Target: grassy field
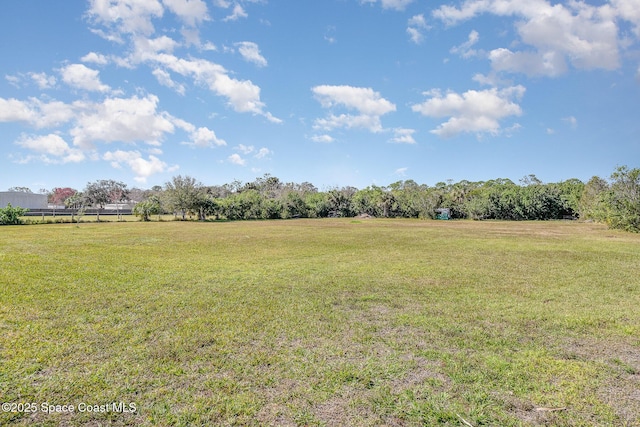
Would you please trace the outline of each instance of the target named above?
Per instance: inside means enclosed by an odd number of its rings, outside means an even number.
[[[611,231],[599,225],[570,222],[495,222],[329,219],[218,223],[175,222],[36,225],[0,227],[0,402],[11,403],[0,412],[0,425],[123,425],[194,426],[220,425],[433,426],[640,426],[640,236]]]

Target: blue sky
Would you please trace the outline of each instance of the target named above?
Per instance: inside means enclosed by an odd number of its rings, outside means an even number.
[[[0,190],[23,185],[35,190],[66,186],[82,189],[89,180],[114,179],[142,188],[165,184],[176,174],[189,175],[208,185],[251,180],[268,173],[286,181],[308,181],[319,187],[385,185],[405,178],[430,185],[447,180],[509,178],[515,181],[530,173],[547,182],[598,175],[606,177],[619,165],[640,166],[640,0],[550,2],[543,0],[476,0],[436,2],[413,0],[334,0],[312,1],[234,0],[94,0],[84,1],[12,0],[3,2],[0,18],[0,121]]]

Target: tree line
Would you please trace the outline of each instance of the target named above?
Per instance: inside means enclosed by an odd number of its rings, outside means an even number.
[[[621,166],[607,179],[595,176],[585,183],[576,178],[554,183],[543,183],[534,175],[528,175],[516,183],[508,179],[497,179],[486,181],[439,182],[434,186],[419,184],[412,180],[399,181],[386,186],[373,185],[362,189],[347,186],[320,191],[311,183],[286,183],[268,174],[246,183],[236,181],[221,185],[204,185],[192,177],[179,175],[174,177],[164,185],[145,190],[136,188],[128,189],[125,183],[110,180],[101,180],[88,183],[84,190],[79,191],[69,188],[57,188],[49,192],[49,202],[81,211],[89,206],[101,210],[108,203],[136,202],[133,212],[146,222],[156,215],[171,213],[178,219],[219,220],[238,220],[292,218],[352,217],[363,214],[388,218],[436,218],[437,209],[448,208],[452,218],[483,220],[544,220],[577,218],[602,222],[613,228],[640,232],[640,169]]]

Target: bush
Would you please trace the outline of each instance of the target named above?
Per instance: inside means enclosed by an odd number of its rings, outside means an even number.
[[[29,210],[24,208],[18,207],[13,207],[10,203],[4,208],[0,208],[0,225],[14,225],[21,224],[20,216],[23,216]]]

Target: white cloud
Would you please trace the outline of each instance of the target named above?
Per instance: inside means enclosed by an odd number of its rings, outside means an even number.
[[[432,97],[423,103],[412,106],[412,110],[425,116],[434,118],[449,117],[446,121],[430,132],[442,137],[450,137],[466,132],[479,134],[488,133],[494,135],[501,133],[500,121],[508,117],[522,115],[522,109],[513,101],[521,99],[525,91],[523,86],[518,85],[499,90],[495,88],[479,91],[472,90],[459,94],[451,91],[445,95],[436,90],[424,94]]]
[[[226,0],[213,0],[213,4],[218,7],[222,8],[226,8],[230,7],[230,3]]]
[[[469,35],[467,41],[458,46],[453,47],[450,51],[451,53],[458,54],[464,58],[469,58],[473,56],[477,55],[478,52],[472,48],[479,40],[479,34],[476,30],[472,30]]]
[[[634,26],[634,32],[637,37],[640,37],[640,6],[637,0],[610,0],[611,5],[612,5],[617,17],[618,17],[633,24]]]
[[[158,98],[153,95],[148,95],[142,98],[135,96],[128,98],[107,98],[101,103],[80,103],[76,106],[83,111],[76,118],[76,125],[70,132],[74,139],[74,145],[81,147],[91,147],[95,141],[112,142],[116,141],[130,143],[141,141],[151,145],[159,145],[165,134],[174,132],[174,127],[167,113],[157,111]]]
[[[383,130],[380,119],[381,116],[388,113],[396,110],[396,106],[389,101],[381,97],[379,93],[370,88],[355,87],[343,85],[339,86],[322,85],[312,88],[313,93],[324,108],[332,108],[341,106],[351,110],[355,110],[360,114],[342,114],[337,116],[332,114],[323,119],[316,119],[314,127],[315,129],[331,130],[337,128],[362,128],[367,129],[372,132],[379,132]]]
[[[46,163],[59,163],[78,162],[83,161],[85,157],[82,151],[70,147],[64,139],[58,135],[54,134],[40,136],[30,136],[32,137],[22,136],[15,144],[37,153],[41,154],[40,160]],[[53,156],[53,159],[48,156]]]
[[[30,72],[29,75],[33,81],[37,84],[40,89],[49,89],[55,86],[57,81],[54,76],[50,76],[45,73],[40,73]]]
[[[409,35],[412,42],[416,44],[421,44],[424,40],[424,35],[417,29],[413,27],[408,27],[406,31]]]
[[[269,155],[272,154],[272,151],[267,148],[263,147],[264,148],[260,148],[256,154],[254,156],[255,158],[260,159],[264,158]]]
[[[229,162],[236,165],[243,166],[246,164],[246,160],[242,158],[239,154],[236,153],[229,156],[228,159]]]
[[[257,44],[253,42],[243,41],[245,42],[239,42],[234,44],[238,47],[238,51],[245,60],[253,63],[260,67],[267,66],[267,61],[261,54],[259,48]]]
[[[155,31],[151,19],[162,17],[164,10],[159,0],[90,0],[90,6],[87,14],[94,22],[102,24],[111,29],[123,33],[149,35]],[[116,41],[120,38],[118,34],[110,33],[105,33],[97,29],[95,32],[108,39]]]
[[[82,64],[71,64],[61,69],[60,71],[63,81],[68,85],[72,87],[89,91],[106,92],[110,91],[110,87],[101,82],[99,76],[99,71],[89,68]]]
[[[133,40],[133,52],[124,60],[122,65],[132,68],[137,64],[155,60],[161,53],[172,53],[175,48],[179,45],[175,40],[167,36],[161,36],[156,38],[136,37]]]
[[[225,146],[227,145],[226,141],[217,137],[214,131],[209,129],[205,127],[200,127],[195,129],[190,133],[191,141],[186,145],[192,145],[196,147],[204,148],[216,146]]]
[[[90,0],[90,6],[87,16],[95,23],[103,25],[111,32],[107,35],[119,42],[123,42],[123,36],[132,43],[130,54],[123,58],[111,58],[117,65],[133,69],[138,65],[144,63],[152,67],[154,76],[162,84],[182,93],[186,92],[186,86],[175,82],[168,73],[173,72],[193,79],[196,83],[206,85],[214,94],[227,98],[229,104],[236,112],[257,114],[276,124],[282,121],[266,110],[265,105],[260,99],[260,88],[249,80],[241,80],[231,77],[229,72],[222,66],[203,59],[192,58],[186,59],[175,56],[173,52],[180,44],[166,35],[151,37],[155,31],[152,21],[163,16],[164,11],[163,4],[158,0]],[[205,19],[206,3],[202,0],[163,0],[165,6],[188,23],[196,24]],[[260,55],[257,45],[241,43],[239,51],[245,58],[262,66],[266,64],[266,60]],[[196,44],[199,48],[216,49],[210,42],[201,47],[197,30],[189,28],[187,33],[183,32],[187,45]],[[231,15],[226,20],[233,20],[248,16],[240,4],[236,4]],[[213,5],[228,9],[230,2],[217,0]]]
[[[315,142],[322,143],[330,143],[334,141],[335,140],[332,136],[325,134],[321,134],[323,135],[315,135],[311,136],[311,140]]]
[[[370,88],[355,87],[344,85],[339,86],[321,85],[313,88],[312,90],[323,107],[330,108],[337,105],[341,105],[349,109],[354,109],[364,114],[376,116],[380,116],[396,110],[396,105],[381,97],[379,93]]]
[[[249,16],[248,15],[242,7],[241,5],[237,4],[236,4],[233,9],[232,14],[224,18],[223,21],[227,22],[230,21],[235,21],[241,18],[246,18]]]
[[[313,128],[319,130],[330,131],[339,128],[353,129],[354,128],[363,128],[375,133],[380,132],[383,130],[382,124],[379,116],[365,115],[366,114],[358,115],[342,114],[338,116],[331,114],[325,118],[320,119],[316,119]]]
[[[108,58],[104,55],[93,52],[91,52],[81,58],[81,61],[84,62],[89,63],[93,63],[99,65],[105,65],[109,62]]]
[[[406,171],[407,173],[408,169],[407,167],[401,167],[403,168],[399,168],[394,171],[394,175],[402,176],[402,177],[406,176]]]
[[[240,144],[234,148],[247,156],[248,155],[255,153],[253,157],[259,159],[261,159],[273,153],[268,148],[264,147],[256,151],[256,148],[253,146],[247,146],[243,144]],[[233,158],[235,159],[240,159],[239,154],[238,157]],[[233,160],[230,161],[234,162]],[[244,162],[244,160],[241,161]]]
[[[578,123],[577,119],[573,116],[569,116],[562,119],[562,120],[570,125],[573,129],[577,128],[578,124]]]
[[[390,142],[406,144],[415,144],[416,142],[412,135],[416,132],[414,129],[400,128],[393,129],[394,137],[390,141]]]
[[[211,91],[228,99],[231,107],[238,112],[248,112],[264,116],[270,121],[278,124],[282,121],[264,110],[266,105],[260,101],[260,88],[249,80],[239,80],[229,77],[227,70],[222,66],[203,59],[184,59],[165,53],[159,53],[154,55],[150,55],[147,60],[159,64],[176,73],[193,78],[196,82],[207,85]]]
[[[111,152],[110,150],[103,155],[103,160],[109,161],[114,168],[120,168],[123,163],[129,166],[136,176],[134,179],[138,182],[145,183],[148,177],[155,174],[164,172],[168,170],[174,170],[175,167],[169,169],[168,164],[153,155],[149,155],[147,159],[143,158],[139,151],[129,151],[118,150]]]
[[[250,154],[254,152],[255,151],[255,147],[253,146],[247,146],[243,144],[239,144],[236,148],[236,149],[244,154]]]
[[[423,30],[429,29],[423,14],[418,14],[420,15],[415,15],[408,20],[408,26],[406,31],[410,36],[411,41],[416,44],[422,43],[424,39]]]
[[[392,9],[400,11],[405,9],[407,5],[413,2],[413,0],[380,0],[381,6],[385,9]],[[369,3],[374,4],[378,2],[378,0],[361,0],[361,3],[365,4]]]
[[[38,128],[45,128],[60,125],[71,120],[74,114],[72,106],[58,101],[43,102],[35,98],[30,98],[26,101],[22,101],[11,98],[11,99],[0,98],[0,122],[25,122]]]
[[[519,72],[531,76],[543,76],[554,77],[565,73],[568,68],[564,56],[552,51],[543,53],[539,52],[513,52],[505,48],[493,49],[489,54],[489,58],[495,71]]]
[[[33,122],[36,113],[33,111],[31,106],[24,102],[13,98],[9,99],[0,98],[0,122],[16,122],[18,121]]]
[[[428,28],[426,21],[423,14],[419,14],[411,17],[408,21],[408,25],[411,26],[426,29]]]
[[[206,4],[203,0],[162,0],[164,5],[184,21],[187,25],[194,26],[205,20],[209,20],[208,12]]]
[[[335,37],[336,27],[332,25],[328,26],[327,27],[324,36],[324,40],[326,40],[329,44],[333,44],[337,43],[337,38]]]
[[[186,89],[184,85],[177,83],[172,79],[170,74],[164,70],[156,68],[151,72],[156,78],[161,85],[165,86],[174,90],[181,95],[185,95]]]
[[[628,19],[634,19],[633,8],[627,9],[630,0],[620,0],[612,3],[618,10],[610,4],[594,6],[578,1],[573,1],[552,5],[546,0],[467,0],[458,8],[451,6],[442,6],[433,11],[433,16],[448,25],[454,25],[483,13],[488,13],[500,16],[517,16],[516,28],[522,43],[531,48],[516,52],[504,48],[494,49],[489,56],[495,71],[521,72],[530,75],[558,76],[566,71],[568,61],[574,68],[585,69],[603,69],[610,70],[618,68],[620,64],[616,15]]]
[[[5,75],[5,79],[13,86],[16,87],[20,87],[20,77],[12,75]]]

